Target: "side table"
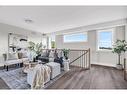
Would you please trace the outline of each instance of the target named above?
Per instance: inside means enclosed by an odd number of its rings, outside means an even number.
[[[64,59],[63,61],[64,67],[64,71],[69,71],[69,65],[70,59],[66,59],[68,60]]]

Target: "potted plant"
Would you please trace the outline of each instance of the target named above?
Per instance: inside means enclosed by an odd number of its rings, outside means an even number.
[[[69,51],[71,50],[67,49],[63,49],[62,52],[63,50],[64,58],[67,60],[69,56]]]
[[[51,48],[54,49],[55,47],[55,41],[51,41]]]
[[[116,67],[118,68],[116,69],[122,69],[123,68],[121,62],[120,64],[121,54],[124,52],[125,53],[127,49],[127,42],[124,40],[117,40],[113,46],[113,51],[111,52],[119,54],[118,55],[118,63]]]
[[[37,58],[41,55],[42,47],[42,43],[39,43],[35,44],[34,42],[30,41],[29,43],[29,47],[27,47],[31,50],[30,51],[34,52],[33,57],[34,55],[34,61],[37,60],[39,59]]]

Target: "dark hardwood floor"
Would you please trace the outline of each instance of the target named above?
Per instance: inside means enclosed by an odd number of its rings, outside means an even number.
[[[73,69],[72,69],[68,72],[55,82],[46,88],[47,89],[127,89],[127,81],[124,80],[123,76],[123,72],[114,68],[107,67],[101,66],[93,65],[90,70],[82,70],[81,68],[73,67]]]

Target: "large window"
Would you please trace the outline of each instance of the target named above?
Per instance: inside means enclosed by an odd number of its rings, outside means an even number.
[[[64,41],[65,43],[72,42],[86,42],[87,40],[87,33],[78,33],[76,34],[72,34],[64,35]]]
[[[104,30],[99,30],[98,33],[98,50],[104,50],[102,49],[111,50],[112,49],[113,35],[113,29],[108,29]]]

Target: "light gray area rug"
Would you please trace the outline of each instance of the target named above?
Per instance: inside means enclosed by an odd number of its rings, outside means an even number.
[[[11,89],[31,89],[29,84],[27,82],[27,74],[25,74],[22,72],[22,68],[17,68],[19,69],[16,69],[8,71],[4,70],[0,70],[0,78],[2,78],[9,87]],[[49,86],[56,81],[58,81],[56,80],[63,76],[66,72],[63,71],[60,75],[47,83],[46,84],[44,89],[45,89]]]
[[[9,88],[14,89],[30,89],[30,87],[27,82],[27,75],[23,73],[22,74],[22,69],[20,68],[17,69],[8,71],[4,70],[1,70],[0,72],[0,76],[5,82],[9,87]]]

